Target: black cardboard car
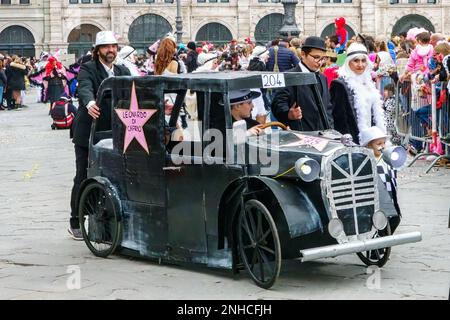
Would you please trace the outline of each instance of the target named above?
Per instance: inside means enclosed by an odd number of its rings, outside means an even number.
[[[241,123],[232,121],[228,96],[230,90],[312,85],[317,94],[316,78],[310,74],[294,73],[279,74],[248,72],[228,73],[224,72],[168,76],[134,77],[118,77],[104,80],[99,92],[99,102],[103,112],[111,107],[111,130],[100,129],[95,122],[92,127],[90,143],[88,178],[83,184],[79,196],[79,214],[83,236],[88,247],[97,256],[105,257],[114,252],[178,263],[192,263],[232,270],[236,273],[244,268],[259,287],[270,288],[278,277],[283,259],[297,259],[305,261],[356,253],[365,264],[383,266],[387,261],[392,246],[421,240],[420,232],[391,235],[400,221],[389,196],[377,174],[375,157],[369,150],[355,145],[335,131],[301,132],[275,129],[262,136],[247,136]],[[168,141],[168,134],[176,125],[180,110],[189,92],[196,92],[198,122],[190,125],[202,133],[210,129],[228,135],[225,142],[212,139],[207,135],[181,141]],[[164,112],[166,96],[176,96],[171,118],[167,120]],[[208,147],[213,143],[224,146],[226,156]],[[276,166],[258,156],[263,153],[270,159],[278,159]],[[323,104],[317,99],[325,128]],[[385,151],[386,159],[398,150]],[[141,126],[138,111],[145,122]]]

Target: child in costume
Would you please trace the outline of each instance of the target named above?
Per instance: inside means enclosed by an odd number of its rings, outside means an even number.
[[[339,43],[335,50],[337,54],[340,54],[344,52],[348,41],[348,33],[346,29],[345,30],[346,21],[344,17],[340,17],[336,19],[335,18],[336,36],[338,37]]]
[[[383,99],[384,97],[383,108],[385,112],[385,117],[387,132],[391,137],[391,142],[396,145],[401,145],[401,137],[399,136],[395,126],[396,112],[396,105],[395,88],[394,84],[389,84],[384,87]]]
[[[373,150],[373,152],[377,161],[377,172],[392,200],[398,215],[398,217],[393,217],[390,222],[391,228],[391,232],[393,233],[401,218],[401,211],[398,203],[397,192],[397,170],[383,160],[382,153],[386,146],[387,136],[380,128],[373,126],[366,129],[361,132],[361,145]]]
[[[434,49],[430,42],[430,35],[426,30],[416,35],[417,44],[414,50],[412,51],[407,64],[406,71],[410,73],[420,72],[424,74],[430,73],[428,62],[432,58]]]

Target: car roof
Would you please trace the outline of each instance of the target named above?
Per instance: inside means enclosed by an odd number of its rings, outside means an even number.
[[[283,75],[286,86],[301,85],[307,85],[316,84],[317,80],[313,73],[288,72],[282,73],[266,72],[244,71],[226,71],[222,72],[196,73],[156,76],[132,77],[118,77],[110,78],[105,81],[104,85],[108,86],[115,82],[116,87],[121,82],[125,87],[127,83],[134,81],[139,86],[163,86],[163,90],[193,90],[198,91],[227,92],[233,90],[259,88],[263,88],[263,75]]]

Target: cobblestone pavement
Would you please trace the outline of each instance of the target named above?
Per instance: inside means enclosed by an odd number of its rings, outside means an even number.
[[[228,271],[195,267],[183,267],[171,265],[160,265],[154,262],[131,259],[123,256],[114,256],[104,259],[94,257],[83,242],[76,242],[69,238],[67,231],[68,224],[70,191],[74,172],[74,154],[68,131],[51,131],[47,106],[30,102],[37,100],[33,94],[29,98],[30,107],[21,111],[0,111],[0,179],[1,183],[0,202],[0,299],[7,299],[448,299],[450,282],[450,230],[448,226],[450,198],[450,169],[435,169],[429,174],[424,174],[424,161],[420,161],[412,168],[403,170],[400,175],[400,201],[404,217],[398,233],[419,230],[423,233],[423,242],[393,247],[391,259],[384,268],[374,273],[368,271],[355,255],[350,255],[301,264],[297,261],[283,262],[281,274],[276,285],[270,290],[263,290],[254,285],[245,272],[235,277]],[[81,289],[73,289],[76,284],[72,277],[80,271]]]

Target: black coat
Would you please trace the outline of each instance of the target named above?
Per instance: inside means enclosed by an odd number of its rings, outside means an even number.
[[[255,57],[250,60],[249,65],[247,68],[248,71],[265,71],[266,69],[265,63],[258,58],[260,57]]]
[[[17,65],[19,64],[13,63],[12,62],[6,70],[7,81],[8,89],[11,90],[16,91],[21,90],[25,90],[25,81],[24,77],[28,74],[29,69],[27,68],[22,69],[22,68]],[[22,65],[21,65],[19,66],[26,67]]]
[[[449,69],[450,71],[450,56],[446,61],[446,66],[443,65],[443,63],[444,61],[438,63],[438,66],[440,66],[439,75],[439,81],[444,82],[448,80],[449,75],[448,75],[446,70]]]
[[[42,79],[46,81],[47,81],[48,85],[47,90],[47,100],[51,103],[53,103],[57,101],[65,92],[64,84],[63,80],[67,80],[65,76],[61,73],[58,73],[56,69],[53,69],[52,74],[53,72],[53,76],[47,76]]]
[[[187,71],[188,73],[192,73],[194,71],[198,68],[198,65],[197,60],[198,56],[197,52],[191,50],[191,51],[188,52],[185,65],[186,65]]]
[[[297,87],[287,87],[276,91],[272,103],[272,112],[279,121],[289,126],[292,130],[305,131],[316,131],[325,129],[320,120],[320,115],[316,100],[313,91],[314,86],[310,85],[311,86],[300,86],[297,96]],[[321,82],[321,87],[319,84],[319,93],[322,87],[321,95],[324,108],[330,127],[333,128],[332,106],[328,89],[326,77],[319,73],[318,76]],[[297,101],[302,110],[303,119],[299,120],[288,120],[288,114],[289,110],[296,100]],[[300,66],[295,67],[287,72],[302,72]]]
[[[81,65],[80,71],[78,75],[78,90],[79,108],[71,130],[71,137],[73,137],[73,143],[80,146],[88,147],[92,118],[88,113],[86,106],[90,101],[96,101],[98,90],[102,81],[108,77],[107,73],[102,64],[97,60],[92,60]],[[104,108],[100,105],[101,111],[101,115],[98,121],[99,130],[110,130],[111,126],[111,108],[109,103],[105,99]],[[130,76],[130,72],[125,66],[114,65],[114,74],[117,76]]]
[[[334,128],[338,131],[343,134],[351,134],[355,143],[359,144],[359,131],[357,123],[357,116],[356,111],[354,105],[354,100],[353,95],[351,91],[345,81],[341,79],[336,79],[331,82],[330,92],[333,108]]]
[[[0,69],[0,86],[3,87],[4,90],[7,84],[7,79],[5,71],[6,70]]]

